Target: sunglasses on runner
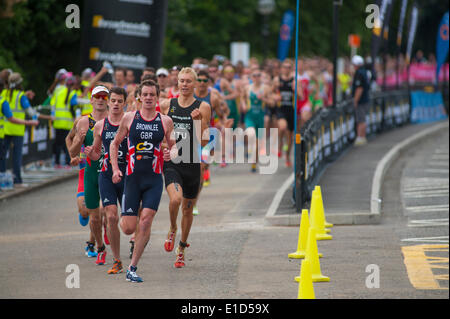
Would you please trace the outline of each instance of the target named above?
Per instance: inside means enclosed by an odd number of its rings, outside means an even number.
[[[259,73],[251,75],[254,77],[259,77],[262,75]]]
[[[98,99],[108,100],[108,95],[104,94],[97,94],[92,96],[95,98]]]
[[[200,82],[206,83],[210,80],[206,79],[197,79],[197,82],[199,82],[202,83]]]

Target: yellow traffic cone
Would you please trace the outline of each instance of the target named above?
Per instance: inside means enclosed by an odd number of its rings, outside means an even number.
[[[324,216],[324,223],[326,228],[330,228],[334,226],[333,224],[329,223],[325,220],[325,216],[323,203],[323,199],[321,189],[321,187],[317,185],[316,187],[315,185],[315,191],[317,192],[319,200],[318,199],[319,206],[321,211]]]
[[[309,228],[310,226],[308,214],[308,210],[304,209],[303,208],[302,212],[300,225],[298,243],[297,247],[297,251],[288,255],[289,258],[296,259],[300,259],[305,258],[306,254],[306,248]],[[319,258],[320,257],[324,256],[320,253],[319,254]]]
[[[310,261],[306,259],[302,261],[301,265],[300,278],[298,294],[298,299],[315,299],[315,295],[314,290],[312,278],[312,273]]]
[[[326,233],[324,222],[324,215],[319,211],[321,210],[319,201],[320,199],[317,191],[313,191],[312,195],[310,212],[311,216],[310,227],[315,228],[316,230],[316,239],[319,240],[331,240],[332,236]]]
[[[305,259],[309,260],[311,264],[312,278],[313,282],[326,282],[330,281],[330,277],[323,276],[321,272],[319,259],[317,251],[316,231],[314,228],[310,228],[308,234],[308,239]],[[301,278],[299,276],[294,279],[299,282]]]

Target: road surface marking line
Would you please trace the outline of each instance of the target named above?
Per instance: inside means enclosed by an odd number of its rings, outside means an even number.
[[[403,239],[400,241],[405,242],[426,242],[437,243],[448,243],[449,241],[449,236],[440,236],[438,237],[428,237],[410,238]]]

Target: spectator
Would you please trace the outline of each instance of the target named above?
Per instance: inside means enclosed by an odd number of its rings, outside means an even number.
[[[17,124],[9,122],[5,122],[4,127],[5,137],[4,135],[3,154],[6,154],[12,143],[13,145],[12,155],[13,163],[14,184],[17,186],[22,186],[26,187],[27,185],[23,184],[21,176],[22,156],[22,152],[25,130],[25,124]],[[24,81],[19,73],[11,73],[8,79],[8,89],[2,94],[11,107],[13,117],[21,120],[25,120],[25,112],[31,117],[40,118],[41,116],[35,113],[31,106],[28,98],[23,91],[22,81]],[[6,160],[2,159],[0,162],[0,172],[6,172]]]
[[[355,146],[361,146],[367,144],[366,133],[366,115],[368,111],[369,107],[369,82],[367,76],[367,71],[364,66],[364,60],[361,56],[355,55],[352,59],[352,63],[355,68],[355,75],[353,80],[352,89],[352,95],[354,102],[355,110],[355,114],[357,129],[357,137],[355,142]]]

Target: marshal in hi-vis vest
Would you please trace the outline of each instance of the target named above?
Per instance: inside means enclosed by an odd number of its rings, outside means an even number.
[[[13,116],[14,118],[25,120],[25,110],[23,109],[20,101],[25,92],[17,90],[9,91],[11,90],[6,90],[3,96],[9,102]],[[12,136],[24,136],[25,130],[25,125],[21,124],[15,124],[8,121],[4,121],[4,134]]]
[[[53,123],[53,128],[58,129],[71,130],[74,122],[73,116],[70,110],[70,102],[73,97],[76,93],[76,91],[69,92],[67,87],[63,88],[56,93],[55,98],[53,104],[55,108],[55,119]],[[66,101],[67,93],[69,96]]]

